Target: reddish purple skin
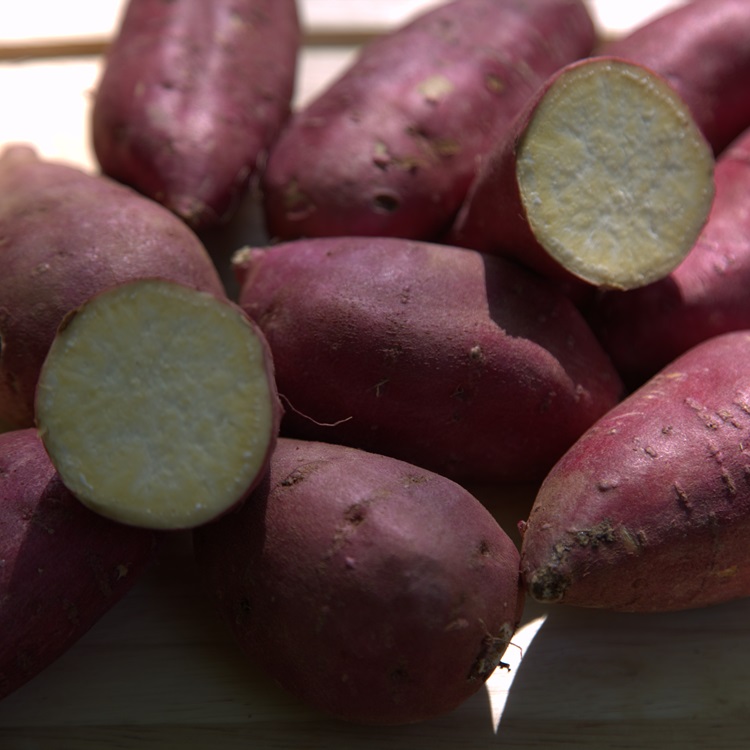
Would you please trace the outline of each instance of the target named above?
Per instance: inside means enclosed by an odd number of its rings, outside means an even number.
[[[167,278],[221,296],[226,296],[218,272],[204,246],[186,224],[160,205],[105,177],[90,175],[69,165],[39,159],[33,150],[14,145],[0,155],[0,343],[0,418],[16,428],[33,426],[33,402],[39,370],[63,316],[94,294],[116,283],[142,277]]]
[[[697,124],[717,154],[750,126],[750,97],[747,90],[750,76],[750,4],[745,0],[701,0],[683,4],[651,20],[627,35],[603,45],[598,52],[620,57],[646,66],[665,77],[688,105]]]
[[[344,74],[291,119],[271,151],[263,182],[265,215],[269,234],[276,239],[340,235],[368,235],[434,239],[446,229],[466,192],[480,160],[544,79],[564,64],[589,54],[597,38],[585,4],[577,0],[543,0],[533,3],[516,0],[456,0],[416,17],[412,22],[370,43]],[[446,85],[426,86],[428,80]]]
[[[131,589],[153,559],[157,538],[153,532],[110,522],[85,508],[63,485],[51,464],[35,429],[25,429],[0,434],[0,441],[0,607],[0,700],[37,675],[65,652]]]
[[[532,230],[522,198],[517,176],[518,150],[536,109],[548,90],[569,67],[588,62],[584,60],[559,69],[540,85],[513,122],[505,137],[497,140],[485,158],[469,188],[452,225],[446,235],[446,243],[511,258],[547,278],[568,284],[574,289],[592,286],[574,276],[548,254]]]
[[[747,543],[750,532],[750,330],[715,337],[690,350],[607,414],[572,447],[547,476],[534,503],[523,536],[521,571],[529,595],[542,602],[627,611],[670,611],[706,606],[750,595],[750,550]]]
[[[240,197],[290,113],[301,37],[295,0],[130,0],[98,85],[92,116],[93,149],[104,172],[169,207],[197,230],[216,225],[233,213]]]
[[[274,454],[268,479],[238,512],[194,531],[196,563],[209,593],[245,654],[290,692],[316,708],[345,720],[374,724],[402,724],[424,720],[450,711],[479,690],[499,661],[522,615],[524,597],[519,584],[517,547],[480,502],[454,482],[401,461],[340,446],[281,439]]]
[[[584,430],[617,402],[623,390],[620,379],[578,310],[560,291],[508,261],[457,248],[397,238],[362,238],[303,239],[249,252],[237,267],[241,281],[240,304],[260,325],[272,349],[280,395],[286,406],[281,433],[351,445],[400,458],[453,478],[495,481],[531,481],[540,478]]]
[[[586,291],[596,287],[577,277],[549,254],[534,233],[520,191],[517,168],[519,150],[537,109],[551,87],[564,75],[577,68],[591,64],[598,65],[603,56],[575,61],[553,73],[537,90],[513,123],[508,136],[498,141],[484,160],[446,237],[446,241],[452,244],[507,257],[548,278],[566,284],[573,292],[573,297],[584,301],[591,298]]]
[[[719,156],[715,170],[715,197],[707,223],[687,258],[666,278],[648,286],[625,292],[610,291],[601,293],[587,311],[587,317],[618,370],[630,387],[638,386],[682,353],[708,338],[734,330],[750,329],[750,304],[748,297],[750,286],[750,128]]]

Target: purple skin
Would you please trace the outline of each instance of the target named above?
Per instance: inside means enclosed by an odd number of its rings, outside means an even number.
[[[568,62],[589,55],[597,36],[585,3],[575,0],[546,0],[530,3],[519,0],[459,0],[448,2],[369,44],[344,74],[291,119],[271,151],[263,179],[264,207],[269,234],[275,239],[340,235],[396,236],[433,240],[448,227],[466,192],[481,159],[545,78]]]
[[[747,82],[750,78],[750,4],[745,0],[703,0],[683,4],[655,18],[627,35],[603,45],[597,53],[617,56],[646,66],[665,77],[688,105],[696,122],[717,155],[750,125],[750,97],[747,92]]]
[[[167,278],[223,297],[225,293],[218,272],[204,246],[186,224],[162,206],[103,176],[90,175],[69,165],[43,160],[30,148],[13,145],[0,154],[0,224],[2,228],[2,271],[0,278],[0,420],[13,427],[32,427],[34,418],[33,403],[39,371],[56,332],[65,315],[95,293],[115,283],[145,276]]]
[[[277,134],[290,115],[301,36],[295,0],[130,0],[98,85],[92,116],[93,149],[104,172],[169,207],[196,230],[218,225],[232,215],[252,175],[256,174]]]
[[[750,554],[747,543],[750,528],[750,332],[733,332],[704,342],[679,358],[598,421],[565,455],[546,477],[536,498],[527,523],[523,524],[521,571],[528,594],[540,602],[629,611],[671,611],[711,605],[750,595]]]
[[[345,720],[373,724],[405,724],[448,713],[479,690],[497,666],[521,618],[525,599],[518,578],[518,549],[483,505],[459,485],[425,470],[394,459],[332,444],[280,439],[273,456],[269,476],[239,511],[193,532],[196,562],[207,591],[246,655],[295,696],[321,710]]]
[[[485,257],[475,251],[402,239],[365,237],[298,240],[252,251],[240,257],[237,269],[241,279],[240,305],[259,323],[272,350],[279,392],[286,408],[281,430],[299,437],[347,444],[395,456],[454,478],[516,482],[539,480],[566,448],[622,396],[622,383],[581,314],[566,296],[543,280],[504,259]]]
[[[4,634],[0,643],[0,699],[13,692],[38,674],[66,651],[130,590],[153,559],[158,537],[153,532],[111,522],[87,509],[65,488],[50,461],[34,428],[0,434],[0,558],[4,563],[0,568],[0,631]]]

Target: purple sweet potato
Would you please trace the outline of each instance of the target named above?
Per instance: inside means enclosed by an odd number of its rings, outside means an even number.
[[[232,214],[252,175],[261,167],[267,151],[290,114],[300,37],[296,0],[128,0],[117,36],[107,54],[103,74],[97,86],[92,116],[93,147],[103,171],[167,206],[196,229],[218,224]]]
[[[631,388],[640,384],[685,351],[708,338],[734,330],[750,329],[750,128],[718,156],[715,172],[715,197],[708,220],[695,245],[682,263],[664,279],[642,288],[623,292],[611,291],[600,293],[586,313],[590,323],[621,374]]]
[[[521,618],[524,600],[519,584],[517,548],[486,508],[462,487],[438,475],[397,460],[337,445],[281,439],[273,456],[269,477],[240,510],[193,533],[197,568],[212,599],[246,655],[298,698],[341,719],[374,724],[401,724],[425,720],[452,710],[480,689],[498,664]]]
[[[750,595],[750,552],[747,541],[750,531],[750,331],[738,331],[707,340],[678,358],[607,414],[582,436],[548,474],[535,500],[523,533],[521,571],[529,595],[542,602],[631,611],[667,611],[706,606]]]
[[[620,57],[646,66],[665,77],[688,105],[696,122],[717,154],[750,126],[750,97],[747,90],[750,76],[750,4],[745,0],[694,0],[675,7],[638,27],[626,35],[601,47],[599,52]]]
[[[499,141],[484,160],[448,236],[451,243],[512,258],[543,275],[607,288],[630,289],[643,286],[666,276],[686,257],[707,219],[714,191],[712,152],[685,105],[666,80],[641,66],[608,57],[592,57],[569,64],[549,77],[515,121],[509,137]]]
[[[65,487],[56,473],[35,430],[30,428],[0,434],[0,617],[0,699],[13,692],[38,674],[66,651],[130,590],[153,559],[157,538],[152,532],[107,521],[84,507]]]
[[[439,5],[367,45],[352,65],[314,100],[293,116],[272,148],[263,179],[264,205],[269,234],[277,239],[338,235],[374,235],[434,239],[446,228],[464,196],[482,156],[544,79],[562,65],[589,54],[597,38],[586,4],[578,0],[457,0]]]
[[[209,253],[187,225],[162,206],[105,177],[92,175],[67,164],[43,160],[29,147],[14,144],[0,155],[0,360],[0,419],[15,427],[33,426],[33,401],[39,370],[57,329],[66,314],[96,292],[118,282],[145,276],[167,278],[222,296],[225,290]]]
[[[623,384],[578,310],[558,289],[508,261],[469,250],[399,238],[339,237],[292,241],[241,253],[235,259],[242,286],[239,303],[263,329],[273,353],[279,392],[287,407],[281,430],[297,437],[341,443],[395,456],[453,478],[528,482],[539,478],[590,424],[618,401]]]

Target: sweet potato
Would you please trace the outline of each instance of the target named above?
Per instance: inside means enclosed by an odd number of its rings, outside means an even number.
[[[289,114],[294,90],[300,34],[296,0],[129,0],[96,89],[91,123],[94,152],[104,172],[167,206],[196,229],[218,224],[232,214],[251,177],[261,167],[266,153]]]
[[[750,524],[750,331],[732,332],[701,343],[674,361],[596,423],[551,470],[534,501],[523,535],[521,572],[529,594],[539,601],[630,611],[668,611],[704,606],[750,595],[750,554],[747,543]]]
[[[270,353],[263,335],[237,305],[226,299],[163,279],[141,279],[116,285],[94,295],[66,317],[51,345],[40,372],[36,401],[36,422],[46,450],[66,486],[89,508],[116,521],[156,529],[185,529],[211,521],[242,502],[264,474],[278,434],[281,409],[277,396]]]
[[[630,388],[638,386],[675,358],[700,342],[717,335],[734,330],[750,329],[750,305],[748,301],[750,284],[750,139],[750,129],[719,155],[715,172],[716,194],[708,220],[695,245],[683,262],[664,279],[642,288],[624,292],[612,291],[600,293],[587,310],[587,318]]]
[[[0,437],[0,625],[0,699],[6,697],[38,674],[66,651],[130,590],[153,559],[157,541],[153,532],[128,527],[108,521],[86,509],[65,487],[51,464],[35,430],[28,428],[4,433]]]
[[[646,66],[665,77],[688,105],[696,122],[717,154],[750,126],[750,100],[747,83],[750,78],[750,4],[745,0],[694,0],[670,9],[621,37],[602,46],[598,52],[624,58]]]
[[[682,101],[665,80],[640,66],[607,57],[594,57],[565,66],[546,81],[514,124],[512,135],[499,142],[483,163],[448,237],[455,244],[511,257],[542,274],[561,279],[577,278],[595,286],[625,289],[640,287],[665,276],[688,254],[708,216],[713,195],[713,154]]]
[[[241,253],[234,260],[242,282],[239,303],[263,329],[273,354],[279,390],[287,405],[282,427],[287,435],[341,443],[400,458],[453,478],[499,481],[530,481],[541,478],[559,456],[591,423],[619,400],[622,386],[617,374],[574,304],[554,287],[504,259],[485,257],[475,251],[399,238],[339,237],[292,241]]]
[[[293,694],[320,709],[347,720],[375,724],[400,724],[424,720],[450,711],[480,689],[499,662],[519,622],[524,602],[519,584],[517,548],[484,506],[463,488],[442,477],[398,460],[330,444],[280,439],[267,478],[241,510],[193,532],[197,568],[210,595],[245,653]]]
[[[277,239],[338,235],[381,235],[433,239],[445,230],[467,190],[480,158],[545,78],[562,65],[589,54],[595,43],[595,30],[585,3],[578,0],[456,0],[439,5],[367,45],[351,66],[316,98],[292,117],[272,149],[263,177],[264,207],[269,234]]]
[[[193,232],[167,209],[104,177],[91,175],[73,166],[40,158],[30,146],[11,145],[0,154],[0,363],[0,419],[17,428],[33,426],[33,401],[39,370],[63,316],[100,289],[131,278],[160,276],[223,295],[223,286],[211,257]]]

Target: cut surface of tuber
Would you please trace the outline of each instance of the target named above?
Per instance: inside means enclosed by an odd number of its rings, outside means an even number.
[[[529,224],[540,245],[559,263],[576,276],[599,286],[626,289],[642,286],[665,276],[687,255],[706,220],[713,197],[713,154],[683,102],[665,81],[644,68],[608,57],[572,66],[556,79],[540,100],[518,146],[516,167],[519,189]]]
[[[241,502],[263,473],[277,433],[277,399],[266,341],[242,311],[227,300],[174,283],[157,280],[141,280],[116,286],[91,298],[64,321],[45,361],[38,386],[36,409],[37,425],[45,447],[64,484],[87,506],[104,516],[128,524],[160,529],[190,528],[212,520]]]

